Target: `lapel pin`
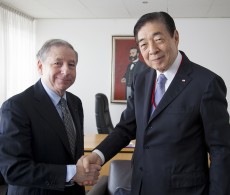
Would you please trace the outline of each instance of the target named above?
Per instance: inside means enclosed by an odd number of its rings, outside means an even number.
[[[182,82],[185,82],[185,79],[182,79]]]

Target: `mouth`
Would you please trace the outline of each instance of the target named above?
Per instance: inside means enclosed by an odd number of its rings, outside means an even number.
[[[59,78],[57,79],[61,82],[67,83],[65,82],[70,82],[72,80],[68,78]]]
[[[160,56],[162,57],[156,57],[151,60],[152,62],[156,63],[160,63],[162,60],[164,56]]]

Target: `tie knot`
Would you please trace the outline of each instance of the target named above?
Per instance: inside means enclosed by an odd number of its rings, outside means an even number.
[[[67,107],[67,103],[65,99],[63,98],[61,98],[59,102],[59,104],[64,111],[65,111]]]
[[[165,85],[167,79],[164,74],[160,74],[157,80],[157,83],[161,86]]]

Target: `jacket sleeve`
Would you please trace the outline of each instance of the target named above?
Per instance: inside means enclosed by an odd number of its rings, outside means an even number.
[[[209,195],[224,195],[230,193],[230,134],[229,115],[227,111],[227,107],[226,94],[227,90],[223,80],[218,76],[213,78],[203,96],[201,104],[201,114],[204,127],[205,131],[205,137],[210,156],[210,162],[211,160],[210,169],[210,184]]]

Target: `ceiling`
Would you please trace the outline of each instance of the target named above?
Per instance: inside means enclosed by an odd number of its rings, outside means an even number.
[[[64,18],[68,19],[72,18],[81,19],[125,19],[138,18],[142,15],[149,12],[158,11],[165,11],[169,13],[172,17],[177,18],[230,18],[230,0],[0,0],[4,4],[15,9],[35,18]]]

